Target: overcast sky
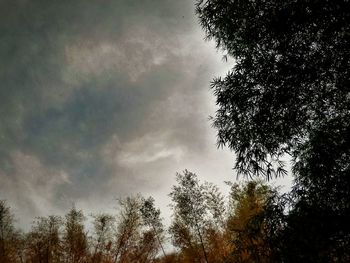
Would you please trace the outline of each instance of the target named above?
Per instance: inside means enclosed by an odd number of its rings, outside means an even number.
[[[213,44],[203,41],[204,36],[195,16],[192,0],[37,0],[0,0],[0,184],[0,198],[8,201],[22,226],[26,227],[35,216],[65,213],[73,203],[86,212],[111,211],[115,205],[115,197],[136,193],[154,196],[157,204],[167,213],[169,200],[167,196],[174,181],[176,172],[188,169],[198,174],[199,178],[223,185],[224,180],[235,180],[236,176],[232,168],[234,164],[234,155],[227,150],[217,150],[215,133],[208,118],[215,113],[215,99],[209,88],[209,82],[213,77],[224,74],[233,65],[233,61],[223,62],[221,54],[215,50]],[[283,184],[291,180],[285,179],[278,183]]]

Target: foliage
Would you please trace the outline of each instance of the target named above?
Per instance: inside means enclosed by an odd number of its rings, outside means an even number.
[[[144,224],[150,228],[148,235],[153,235],[157,240],[158,244],[160,247],[165,258],[166,254],[162,243],[164,242],[164,228],[162,223],[162,219],[160,217],[160,213],[161,213],[160,209],[156,209],[154,204],[155,200],[151,197],[150,197],[146,199],[142,198],[142,205],[140,210],[143,221]]]
[[[175,263],[212,262],[216,263],[239,262],[267,262],[264,257],[268,254],[270,243],[266,241],[268,228],[265,219],[269,209],[264,209],[269,205],[274,206],[274,202],[268,202],[274,191],[261,182],[252,182],[241,185],[229,183],[231,190],[228,198],[221,194],[218,187],[213,184],[205,182],[201,183],[196,174],[186,171],[182,174],[177,174],[177,184],[173,186],[171,194],[173,211],[173,216],[169,231],[173,243],[178,250],[169,249],[164,225],[162,221],[160,210],[155,206],[155,200],[151,197],[145,198],[140,195],[126,197],[118,199],[118,206],[117,215],[101,213],[92,216],[92,232],[85,231],[85,217],[82,211],[72,207],[63,218],[59,216],[38,217],[33,223],[31,231],[22,237],[13,225],[14,217],[5,202],[1,200],[0,214],[9,227],[7,236],[12,238],[3,238],[6,242],[6,257],[2,257],[1,263],[56,263],[60,262],[69,263],[79,262],[84,263]],[[261,251],[267,252],[262,255]]]
[[[202,258],[208,263],[208,257],[203,236],[203,229],[208,226],[209,221],[208,218],[208,209],[207,209],[205,189],[204,185],[199,184],[199,180],[195,174],[185,170],[183,174],[177,174],[177,181],[178,185],[173,186],[172,191],[169,196],[171,197],[173,202],[174,222],[170,230],[173,234],[175,238],[174,240],[174,244],[181,247],[191,248],[192,251],[196,251],[195,246],[199,244],[201,252],[194,253],[195,257],[200,260]]]
[[[349,69],[349,39],[346,33],[349,29],[348,1],[285,1],[281,2],[269,1],[232,1],[210,0],[208,1],[197,1],[197,13],[208,38],[216,41],[218,47],[224,50],[235,59],[236,64],[224,79],[218,77],[212,84],[219,108],[214,124],[218,131],[219,144],[226,144],[237,153],[238,157],[236,166],[240,172],[249,173],[272,172],[271,161],[285,153],[298,157],[299,146],[310,140],[312,133],[329,121],[339,118],[349,120],[349,89],[348,85]]]
[[[103,213],[101,214],[93,215],[94,221],[93,223],[94,227],[94,235],[93,242],[94,250],[92,256],[92,262],[95,263],[105,262],[107,260],[111,260],[112,255],[111,252],[111,246],[113,239],[114,221],[115,221],[114,217],[108,214]]]
[[[350,4],[348,0],[332,1],[290,0],[286,1],[250,0],[245,1],[211,0],[198,0],[196,4],[198,17],[208,39],[213,39],[219,48],[236,61],[231,71],[224,78],[220,77],[211,82],[219,109],[214,119],[214,125],[218,132],[218,145],[226,145],[236,153],[237,157],[235,167],[239,173],[251,176],[263,175],[270,179],[273,175],[277,176],[286,174],[283,158],[286,154],[292,157],[292,171],[295,177],[293,192],[288,196],[275,199],[282,203],[270,205],[269,217],[265,217],[266,225],[273,226],[266,221],[279,222],[278,233],[271,235],[271,240],[277,240],[275,249],[282,262],[349,262],[350,230],[348,225],[350,212],[349,200],[350,196],[350,103],[349,74],[350,64],[349,39]],[[283,209],[291,209],[289,214],[284,214]]]
[[[243,186],[236,184],[230,184],[231,190],[230,200],[234,213],[229,216],[227,223],[227,228],[231,235],[231,239],[234,247],[231,257],[235,262],[273,262],[272,248],[270,247],[270,243],[267,236],[265,223],[261,218],[261,214],[265,211],[265,207],[269,199],[276,191],[261,182],[253,181]]]
[[[137,241],[140,236],[140,229],[142,224],[140,211],[141,207],[141,196],[133,196],[131,197],[127,197],[124,199],[118,199],[119,208],[119,212],[118,223],[116,234],[116,245],[114,258],[114,262],[123,262],[133,257],[133,253],[137,248]]]
[[[84,225],[85,217],[82,211],[78,210],[73,206],[68,213],[65,218],[66,219],[64,223],[65,225],[63,237],[64,244],[64,248],[66,252],[66,261],[73,263],[77,263],[83,261],[85,256],[88,254],[88,247],[87,236],[84,229]]]
[[[58,216],[50,216],[46,217],[38,217],[34,223],[31,231],[28,236],[27,241],[26,257],[32,262],[61,262],[62,252],[62,244],[60,238],[60,234],[62,223],[62,218]]]
[[[21,244],[21,238],[19,232],[15,230],[14,223],[14,217],[9,208],[4,200],[0,200],[0,262],[16,262],[18,256],[16,252],[21,250],[20,242]]]
[[[181,262],[270,262],[268,258],[271,258],[270,245],[267,239],[264,222],[260,220],[260,214],[265,211],[265,206],[270,195],[275,191],[261,182],[251,182],[241,186],[237,184],[228,183],[231,188],[229,201],[226,202],[216,186],[208,183],[201,184],[196,175],[186,170],[183,174],[177,174],[177,183],[170,195],[173,202],[173,220],[170,230],[172,236],[173,244],[181,250]]]

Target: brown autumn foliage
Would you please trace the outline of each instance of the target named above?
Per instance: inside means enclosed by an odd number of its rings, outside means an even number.
[[[265,201],[271,191],[269,187],[260,182],[251,182],[241,185],[228,183],[231,188],[229,197],[225,198],[216,186],[207,183],[201,184],[195,174],[185,171],[183,175],[178,175],[183,182],[178,181],[178,185],[173,187],[172,200],[173,213],[172,222],[169,231],[165,231],[160,214],[160,210],[155,208],[153,198],[146,199],[139,195],[128,197],[118,200],[118,215],[104,214],[92,215],[93,225],[91,229],[87,229],[86,224],[87,218],[82,211],[73,207],[64,217],[56,216],[39,217],[34,221],[31,229],[27,234],[16,229],[14,216],[5,201],[0,201],[0,263],[162,263],[217,263],[240,262],[269,262],[269,247],[265,237],[263,224],[253,220],[255,216],[263,211]],[[201,201],[196,203],[193,198]]]

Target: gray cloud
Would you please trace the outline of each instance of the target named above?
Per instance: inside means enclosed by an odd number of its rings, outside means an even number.
[[[214,135],[207,117],[214,112],[208,85],[214,74],[225,72],[225,67],[211,45],[203,42],[201,32],[193,13],[193,3],[189,0],[176,1],[164,0],[118,0],[88,1],[6,0],[0,2],[0,120],[0,198],[9,199],[24,223],[34,216],[50,213],[60,213],[74,202],[90,211],[110,209],[115,196],[135,192],[142,192],[164,197],[172,184],[175,172],[187,168],[200,172],[205,178],[222,182],[231,175],[231,153],[216,151]]]

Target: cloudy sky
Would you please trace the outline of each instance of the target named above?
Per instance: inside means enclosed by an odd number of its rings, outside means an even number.
[[[209,88],[209,82],[215,76],[224,74],[232,65],[233,61],[223,62],[222,55],[216,51],[212,43],[205,42],[196,18],[192,0],[56,0],[0,0],[0,192],[0,199],[6,199],[13,209],[21,225],[25,226],[36,216],[55,213],[62,214],[74,203],[87,212],[111,211],[115,205],[114,197],[138,192],[155,197],[158,205],[166,211],[169,200],[167,196],[175,178],[175,173],[187,169],[197,173],[202,180],[208,180],[221,185],[224,180],[235,180],[236,176],[233,169],[234,155],[226,150],[217,150],[215,134],[208,117],[215,114],[215,99]]]

